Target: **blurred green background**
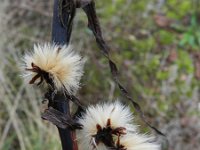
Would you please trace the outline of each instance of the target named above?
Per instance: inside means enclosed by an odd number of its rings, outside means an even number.
[[[199,150],[200,144],[200,50],[200,0],[96,0],[97,12],[100,19],[104,37],[112,49],[111,54],[120,71],[120,79],[123,84],[128,90],[132,96],[141,106],[150,122],[167,134],[169,141],[169,146],[167,149],[165,143],[159,136],[157,139],[162,145],[162,149],[175,150]],[[51,27],[53,0],[48,1],[34,0],[0,0],[0,96],[0,149],[5,150],[56,150],[61,149],[56,128],[52,125],[42,120],[40,116],[42,109],[42,95],[39,89],[25,84],[20,76],[20,60],[25,51],[31,50],[34,43],[47,42],[51,40]],[[119,99],[123,100],[118,89],[113,81],[109,71],[108,63],[99,50],[92,34],[87,28],[87,19],[82,10],[78,10],[73,29],[71,44],[74,45],[74,49],[80,52],[87,60],[85,68],[85,74],[82,80],[82,87],[77,96],[85,103],[95,103],[99,101],[108,100]],[[141,132],[149,132],[153,134],[137,116],[136,122],[141,125]]]

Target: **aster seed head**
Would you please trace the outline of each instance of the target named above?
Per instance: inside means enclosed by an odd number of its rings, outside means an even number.
[[[22,68],[23,72],[23,76],[27,82],[28,81],[31,84],[35,84],[39,85],[45,82],[50,86],[55,89],[58,90],[64,90],[68,92],[70,94],[75,94],[78,89],[79,89],[81,76],[83,75],[83,71],[84,61],[82,57],[78,54],[73,51],[71,46],[65,46],[67,45],[62,46],[54,44],[46,43],[44,44],[40,44],[34,45],[33,51],[28,53],[24,55],[23,60]]]

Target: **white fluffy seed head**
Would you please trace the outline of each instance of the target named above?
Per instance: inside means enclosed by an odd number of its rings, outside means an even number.
[[[127,129],[127,131],[131,132],[135,132],[136,131],[136,127],[133,123],[133,116],[129,108],[124,106],[124,105],[117,101],[117,102],[105,104],[100,105],[100,104],[94,106],[90,106],[86,111],[82,118],[79,119],[79,123],[83,125],[83,129],[79,132],[77,132],[80,147],[84,150],[89,150],[94,148],[94,140],[93,136],[96,135],[98,130],[96,126],[97,124],[104,128],[107,126],[108,119],[110,119],[111,127],[113,129],[120,127],[123,127]],[[99,143],[97,149],[101,150],[106,149],[106,147]]]
[[[156,143],[154,142],[150,142],[154,139],[153,138],[149,136],[136,133],[131,133],[126,135],[125,135],[120,138],[120,144],[123,145],[126,150],[160,150],[160,146]]]
[[[69,46],[61,46],[53,44],[49,44],[35,45],[34,46],[33,51],[25,55],[23,59],[23,63],[22,67],[23,71],[23,77],[27,80],[25,81],[30,81],[37,73],[32,72],[25,69],[31,69],[32,67],[32,63],[33,63],[38,67],[44,71],[48,73],[49,73],[52,78],[54,85],[57,89],[57,90],[61,90],[66,89],[69,94],[74,94],[78,89],[80,85],[80,81],[81,77],[83,74],[83,70],[84,62],[80,55],[77,54],[73,52],[71,47]],[[39,77],[36,81],[38,83],[40,79]]]

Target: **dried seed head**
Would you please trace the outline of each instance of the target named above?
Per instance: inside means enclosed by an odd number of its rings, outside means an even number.
[[[125,132],[135,132],[136,130],[136,126],[132,124],[133,122],[133,116],[129,108],[125,106],[118,102],[114,102],[116,103],[102,104],[103,105],[90,106],[86,111],[82,118],[79,119],[79,123],[83,125],[83,129],[79,132],[77,132],[78,134],[78,138],[80,142],[80,145],[81,149],[86,150],[91,150],[95,148],[95,147],[100,150],[102,146],[102,144],[106,146],[102,148],[103,149],[107,147],[113,148],[115,144],[115,139],[117,136],[121,136],[125,134],[127,133]]]
[[[80,81],[81,77],[83,74],[83,68],[84,62],[80,55],[76,54],[73,52],[71,47],[55,45],[56,44],[43,44],[41,45],[37,44],[39,45],[34,45],[33,51],[25,55],[23,59],[23,63],[22,67],[24,74],[23,72],[23,77],[31,84],[35,83],[39,85],[40,84],[44,81],[58,90],[65,90],[70,94],[74,94],[78,89],[80,85]]]

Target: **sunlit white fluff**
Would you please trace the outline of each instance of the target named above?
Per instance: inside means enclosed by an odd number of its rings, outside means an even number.
[[[26,80],[29,81],[37,74],[35,73],[30,71],[26,71],[26,68],[32,68],[31,64],[33,63],[41,69],[47,72],[52,76],[55,87],[59,90],[63,89],[65,87],[69,94],[75,93],[78,89],[80,85],[80,81],[81,77],[83,74],[83,68],[84,62],[80,55],[79,55],[72,51],[72,48],[69,46],[61,46],[53,44],[49,44],[35,45],[34,46],[33,51],[25,55],[23,59],[24,62],[23,67],[24,73],[23,75]]]
[[[126,135],[125,135],[120,138],[120,144],[123,145],[126,150],[160,150],[160,146],[156,143],[155,142],[151,142],[153,138],[149,136],[141,134],[135,133],[131,133]]]
[[[129,108],[124,106],[124,105],[119,102],[113,102],[115,103],[99,104],[94,106],[90,106],[86,111],[82,118],[79,119],[79,123],[83,124],[83,129],[79,132],[78,133],[78,137],[80,149],[85,150],[92,150],[94,147],[94,140],[93,135],[96,135],[97,131],[96,125],[99,124],[102,128],[106,127],[108,119],[112,120],[111,121],[111,128],[114,129],[119,127],[123,127],[127,129],[127,131],[131,132],[135,132],[136,131],[136,127],[133,123],[133,116]],[[98,145],[97,144],[97,149],[102,150],[107,149],[102,143]]]

